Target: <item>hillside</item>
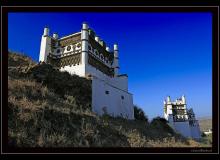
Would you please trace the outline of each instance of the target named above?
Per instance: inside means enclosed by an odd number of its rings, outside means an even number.
[[[199,122],[200,128],[202,132],[207,131],[210,129],[212,129],[212,119],[210,118],[202,118],[198,120],[200,121]]]
[[[48,64],[37,64],[28,57],[13,53],[9,53],[8,56],[8,111],[8,133],[10,146],[29,147],[200,147],[203,145],[190,139],[186,139],[177,134],[164,122],[157,119],[150,123],[142,120],[127,120],[119,117],[115,118],[105,115],[101,117],[91,111],[91,81],[87,79],[71,75],[66,72],[60,72]]]

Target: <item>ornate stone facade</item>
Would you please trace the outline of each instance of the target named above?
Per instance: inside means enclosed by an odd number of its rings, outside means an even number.
[[[59,40],[51,39],[51,54],[50,52],[47,58],[49,63],[59,68],[67,66],[72,66],[79,65],[81,62],[81,35],[80,33],[70,36],[66,36],[68,37]],[[89,52],[88,57],[88,64],[89,64],[108,76],[113,77],[114,75],[114,68],[112,67],[114,60],[114,53],[106,50],[101,44],[94,39],[94,35],[89,35],[89,43],[88,48]],[[80,50],[76,50],[76,48],[80,48]]]
[[[81,54],[79,53],[75,54],[74,54],[66,56],[55,56],[51,54],[48,55],[48,63],[52,64],[52,65],[57,67],[59,68],[67,66],[72,66],[79,65],[81,62]]]
[[[58,45],[62,47],[67,46],[71,44],[74,44],[81,41],[81,34],[75,34],[77,35],[70,36],[70,37],[59,40]]]
[[[100,43],[99,43],[93,39],[90,35],[89,38],[89,49],[90,53],[92,53],[97,57],[99,58],[102,63],[104,60],[104,64],[106,63],[112,65],[114,60],[114,54],[113,52],[105,51],[107,50],[103,47],[105,46],[101,46]]]
[[[88,63],[105,74],[111,77],[115,76],[114,75],[114,68],[111,68],[107,66],[99,60],[93,56],[91,55],[89,55],[88,58]]]

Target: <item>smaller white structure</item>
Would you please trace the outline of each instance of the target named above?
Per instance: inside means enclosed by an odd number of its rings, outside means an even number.
[[[172,103],[171,99],[169,95],[166,100],[164,102],[164,118],[168,121],[170,126],[177,132],[181,134],[185,137],[189,137],[195,139],[199,139],[201,138],[201,134],[199,124],[197,119],[196,121],[195,115],[192,108],[188,110],[187,108],[185,96],[183,96]]]
[[[206,135],[212,134],[212,130],[210,128],[209,130],[204,132],[205,136]]]

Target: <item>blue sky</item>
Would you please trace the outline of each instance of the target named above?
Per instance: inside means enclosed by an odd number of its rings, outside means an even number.
[[[47,25],[50,29],[50,34],[56,32],[61,37],[76,32],[80,31],[82,22],[86,21],[93,30],[112,48],[114,43],[118,43],[119,47],[119,53],[120,73],[127,73],[129,78],[129,90],[133,95],[134,103],[141,107],[150,118],[157,116],[163,116],[163,101],[169,94],[172,100],[179,98],[184,93],[189,107],[193,107],[197,117],[206,116],[211,116],[212,112],[212,17],[211,13],[143,13],[88,13],[9,13],[8,18],[8,47],[10,50],[22,52],[30,56],[36,61],[38,60],[41,36],[43,32],[43,28]]]

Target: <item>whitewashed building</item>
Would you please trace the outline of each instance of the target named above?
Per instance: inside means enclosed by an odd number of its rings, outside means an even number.
[[[185,96],[183,96],[175,101],[172,102],[169,96],[168,96],[166,100],[164,102],[164,116],[170,126],[177,132],[181,134],[186,137],[189,137],[195,139],[199,139],[201,138],[201,134],[199,124],[197,119],[196,121],[195,115],[192,108],[191,109],[187,109],[186,99]]]
[[[41,43],[39,61],[49,63],[58,68],[62,71],[67,71],[71,74],[75,74],[82,77],[90,78],[92,81],[92,107],[93,111],[100,115],[107,113],[113,116],[121,116],[130,119],[134,119],[133,100],[132,94],[128,92],[128,76],[125,74],[119,74],[119,54],[118,45],[114,44],[112,51],[110,47],[106,46],[106,43],[97,36],[94,31],[90,29],[87,23],[83,23],[81,31],[64,37],[58,38],[58,34],[54,33],[52,37],[49,34],[49,28],[44,28],[44,32],[42,36]]]
[[[209,131],[204,131],[205,136],[206,135],[208,135],[212,134],[212,129],[207,130]]]

